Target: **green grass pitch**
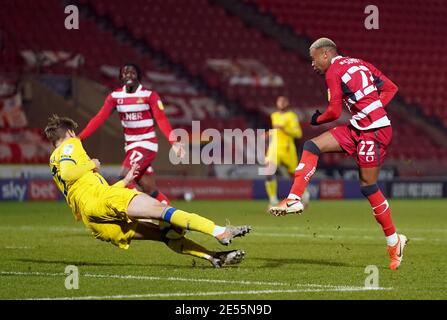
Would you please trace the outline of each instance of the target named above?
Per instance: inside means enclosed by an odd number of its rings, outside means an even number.
[[[228,247],[221,246],[213,238],[191,232],[190,237],[213,249],[241,248],[247,252],[246,259],[238,266],[214,270],[208,262],[172,252],[161,242],[134,241],[129,250],[125,251],[93,238],[80,222],[75,222],[66,203],[0,203],[0,299],[72,298],[97,299],[294,299],[447,299],[447,200],[390,200],[393,218],[399,231],[407,235],[410,241],[405,250],[403,264],[398,271],[389,271],[385,241],[380,226],[374,221],[368,201],[314,201],[307,212],[300,216],[273,217],[266,213],[266,201],[212,201],[174,202],[175,206],[201,214],[223,225],[227,220],[233,224],[252,224],[252,233],[243,238],[238,238]],[[65,289],[65,267],[73,264],[79,268],[79,289]],[[379,290],[365,289],[365,268],[369,265],[377,265],[379,277]]]

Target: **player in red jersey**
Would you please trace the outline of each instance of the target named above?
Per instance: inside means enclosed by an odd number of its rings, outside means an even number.
[[[162,202],[169,204],[169,200],[164,194],[157,190],[154,177],[154,172],[151,164],[155,158],[158,150],[157,138],[155,132],[154,119],[163,134],[168,140],[173,147],[178,156],[183,156],[184,152],[183,146],[177,143],[168,120],[164,113],[164,108],[160,98],[156,92],[148,90],[140,84],[141,78],[141,72],[139,67],[131,62],[123,66],[120,70],[119,78],[124,86],[114,91],[108,95],[102,107],[78,136],[82,140],[88,138],[109,117],[113,111],[118,111],[123,128],[125,139],[125,147],[126,155],[122,165],[121,176],[125,176],[130,169],[133,163],[137,163],[140,169],[140,174],[135,180],[142,191]],[[127,187],[133,188],[137,185],[133,184]]]
[[[351,124],[338,126],[312,139],[305,142],[300,163],[296,169],[294,182],[288,197],[278,205],[270,208],[270,213],[277,216],[293,213],[300,214],[303,210],[301,198],[304,191],[315,171],[320,154],[328,152],[343,152],[355,157],[359,168],[359,175],[362,194],[369,200],[374,213],[374,217],[381,226],[385,234],[390,258],[390,269],[397,269],[401,263],[403,250],[408,238],[401,234],[397,234],[391,216],[389,204],[377,185],[380,168],[384,160],[392,135],[391,124],[384,107],[388,104],[398,90],[397,86],[380,71],[369,63],[359,59],[340,56],[337,52],[336,44],[328,38],[319,38],[310,47],[310,55],[312,59],[312,66],[316,72],[325,76],[328,89],[329,105],[324,113],[317,111],[312,115],[311,125],[318,125],[336,120],[340,117],[343,102],[347,107],[352,115]]]

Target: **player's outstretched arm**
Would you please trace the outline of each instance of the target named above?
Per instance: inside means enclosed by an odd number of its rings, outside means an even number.
[[[131,168],[123,179],[124,186],[126,186],[132,182],[133,182],[136,177],[138,177],[139,173],[139,166],[137,163],[133,163]]]
[[[311,125],[318,125],[336,120],[341,116],[342,108],[342,97],[343,95],[340,84],[341,80],[337,75],[327,72],[326,75],[326,82],[328,87],[329,97],[329,104],[325,112],[321,114],[317,111],[312,118]]]
[[[159,128],[171,145],[175,143],[176,141],[174,134],[172,132],[172,128],[167,117],[164,112],[164,107],[162,102],[160,98],[157,93],[153,92],[150,97],[149,102],[150,107],[152,111],[153,116]]]
[[[125,188],[138,176],[139,172],[139,165],[135,163],[136,164],[133,164],[131,168],[127,173],[125,177],[114,184],[113,185],[114,187],[118,187]]]
[[[110,94],[106,99],[104,104],[97,114],[91,119],[87,125],[81,132],[79,135],[79,139],[83,140],[87,138],[97,130],[111,114],[115,106],[115,104],[113,99]]]

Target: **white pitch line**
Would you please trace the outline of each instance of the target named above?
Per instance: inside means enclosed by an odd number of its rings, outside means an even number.
[[[228,284],[251,285],[280,286],[291,286],[321,288],[319,289],[290,289],[293,290],[338,290],[342,289],[363,290],[391,290],[394,288],[387,288],[383,287],[373,288],[357,287],[338,285],[310,284],[289,283],[281,282],[246,281],[244,280],[240,281],[234,280],[210,279],[170,277],[139,276],[131,275],[119,275],[97,274],[90,274],[80,274],[81,276],[99,278],[111,278],[124,279],[139,280],[162,281],[175,281],[196,282],[219,283]],[[66,274],[62,273],[25,272],[18,272],[0,271],[0,275],[14,275],[37,276],[66,276]]]
[[[16,275],[35,276],[66,276],[66,274],[62,273],[51,273],[33,272],[16,272],[2,271],[1,270],[0,275]]]
[[[216,283],[229,284],[252,285],[262,285],[281,286],[285,286],[290,284],[278,282],[249,281],[246,281],[214,279],[201,279],[173,277],[168,277],[146,276],[124,275],[119,275],[97,274],[89,274],[87,273],[82,275],[86,277],[99,278],[109,278],[122,279],[141,280],[164,281],[172,281],[195,282]]]
[[[155,298],[188,297],[232,295],[259,295],[285,293],[304,293],[327,292],[343,292],[366,291],[390,290],[393,288],[383,288],[353,287],[341,287],[339,288],[315,289],[298,289],[276,290],[259,290],[237,291],[204,292],[197,292],[193,293],[187,292],[161,293],[136,294],[128,295],[97,296],[66,297],[60,297],[30,298],[24,300],[91,300],[114,299],[124,299],[147,298]]]
[[[289,286],[293,285],[300,286],[316,287],[329,288],[337,288],[341,286],[330,285],[308,284],[293,284],[281,282],[252,281],[240,280],[207,279],[195,278],[167,277],[147,276],[127,275],[105,274],[93,274],[87,273],[83,274],[79,274],[82,276],[94,278],[110,278],[130,280],[138,280],[161,281],[172,281],[197,282],[214,283],[227,284],[250,285],[257,285],[280,286]],[[36,276],[67,276],[63,273],[54,273],[32,272],[17,272],[1,271],[0,275],[13,275]]]

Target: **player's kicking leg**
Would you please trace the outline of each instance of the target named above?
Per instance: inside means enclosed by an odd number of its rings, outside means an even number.
[[[237,250],[214,252],[212,254],[212,260],[210,260],[210,261],[215,268],[225,267],[225,266],[238,264],[242,262],[246,255],[245,251],[237,249]]]
[[[272,214],[276,216],[282,216],[288,214],[300,214],[304,211],[304,206],[302,202],[302,197],[311,178],[315,172],[320,154],[323,152],[341,152],[343,151],[339,144],[329,131],[328,131],[315,138],[304,143],[303,151],[300,162],[295,172],[293,185],[287,198],[282,201],[276,206],[272,206],[269,211]]]
[[[165,205],[145,194],[139,194],[132,199],[127,208],[127,214],[130,218],[139,219],[156,219],[165,221],[173,225],[186,230],[196,231],[213,236],[223,245],[227,245],[231,243],[234,238],[243,236],[251,231],[251,226],[247,225],[241,226],[229,226],[225,227],[217,225],[212,221],[199,215],[174,208]]]
[[[150,240],[163,242],[172,250],[177,253],[188,255],[209,261],[213,267],[218,268],[241,263],[245,256],[245,251],[241,250],[223,251],[217,252],[208,250],[190,239],[184,237],[185,231],[178,228],[172,227],[161,227],[149,222],[139,222],[135,231],[134,240]]]

